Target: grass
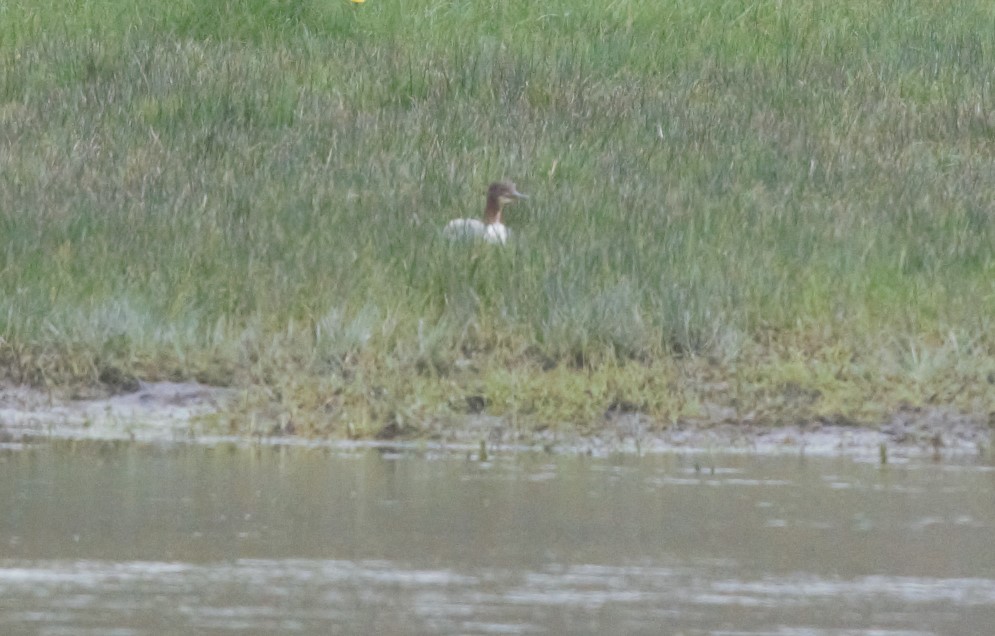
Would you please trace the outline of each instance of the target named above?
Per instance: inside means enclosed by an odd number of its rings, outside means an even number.
[[[782,422],[803,419],[872,422],[899,408],[940,404],[971,412],[995,412],[995,104],[990,70],[995,64],[995,8],[990,3],[820,2],[505,0],[486,2],[371,0],[358,7],[342,0],[179,0],[172,2],[7,0],[0,7],[0,355],[8,380],[58,387],[125,383],[131,379],[191,379],[246,388],[245,408],[230,417],[235,431],[291,420],[301,434],[368,436],[386,430],[417,434],[428,420],[457,423],[467,408],[507,416],[526,428],[574,423],[595,429],[611,409],[644,411],[661,425],[698,418]],[[516,241],[505,249],[448,245],[438,231],[450,217],[478,215],[488,181],[509,176],[532,198],[507,212]]]

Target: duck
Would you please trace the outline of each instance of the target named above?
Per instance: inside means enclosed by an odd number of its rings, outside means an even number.
[[[487,243],[504,245],[510,236],[510,231],[502,222],[503,207],[518,200],[528,199],[528,196],[518,191],[514,183],[507,181],[493,182],[488,188],[486,205],[483,220],[462,218],[449,221],[445,227],[443,232],[446,237],[453,240],[464,239],[481,240]]]

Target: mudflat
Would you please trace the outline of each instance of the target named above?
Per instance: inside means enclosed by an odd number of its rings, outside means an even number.
[[[215,443],[221,440],[287,444],[359,445],[446,449],[456,451],[508,452],[530,450],[585,454],[695,452],[773,454],[842,455],[888,461],[893,458],[932,456],[936,458],[989,455],[992,442],[992,424],[989,414],[959,412],[945,407],[900,409],[877,426],[847,425],[817,421],[773,426],[755,421],[732,421],[724,416],[668,423],[656,422],[642,413],[607,413],[601,425],[593,428],[567,424],[527,430],[515,426],[511,418],[480,414],[424,423],[391,440],[311,439],[304,436],[287,435],[280,427],[261,424],[257,436],[231,435],[228,429],[244,431],[244,425],[227,426],[231,409],[246,390],[210,386],[195,382],[140,382],[138,390],[114,395],[73,397],[24,386],[6,386],[0,389],[0,438],[6,443],[47,439],[118,440],[152,442]]]

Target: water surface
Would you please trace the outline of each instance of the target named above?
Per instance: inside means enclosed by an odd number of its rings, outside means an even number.
[[[0,633],[83,634],[236,633],[521,634],[558,633],[808,634],[985,634],[995,622],[995,470],[980,462],[880,465],[841,459],[729,456],[572,457],[531,454],[498,455],[484,464],[456,454],[310,448],[62,443],[4,450],[0,462]]]

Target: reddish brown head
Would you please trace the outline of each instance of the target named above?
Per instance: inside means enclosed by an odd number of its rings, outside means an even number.
[[[528,195],[518,192],[514,184],[509,181],[493,182],[489,187],[487,195],[487,203],[484,220],[485,224],[501,223],[503,206],[519,199],[527,199]]]

